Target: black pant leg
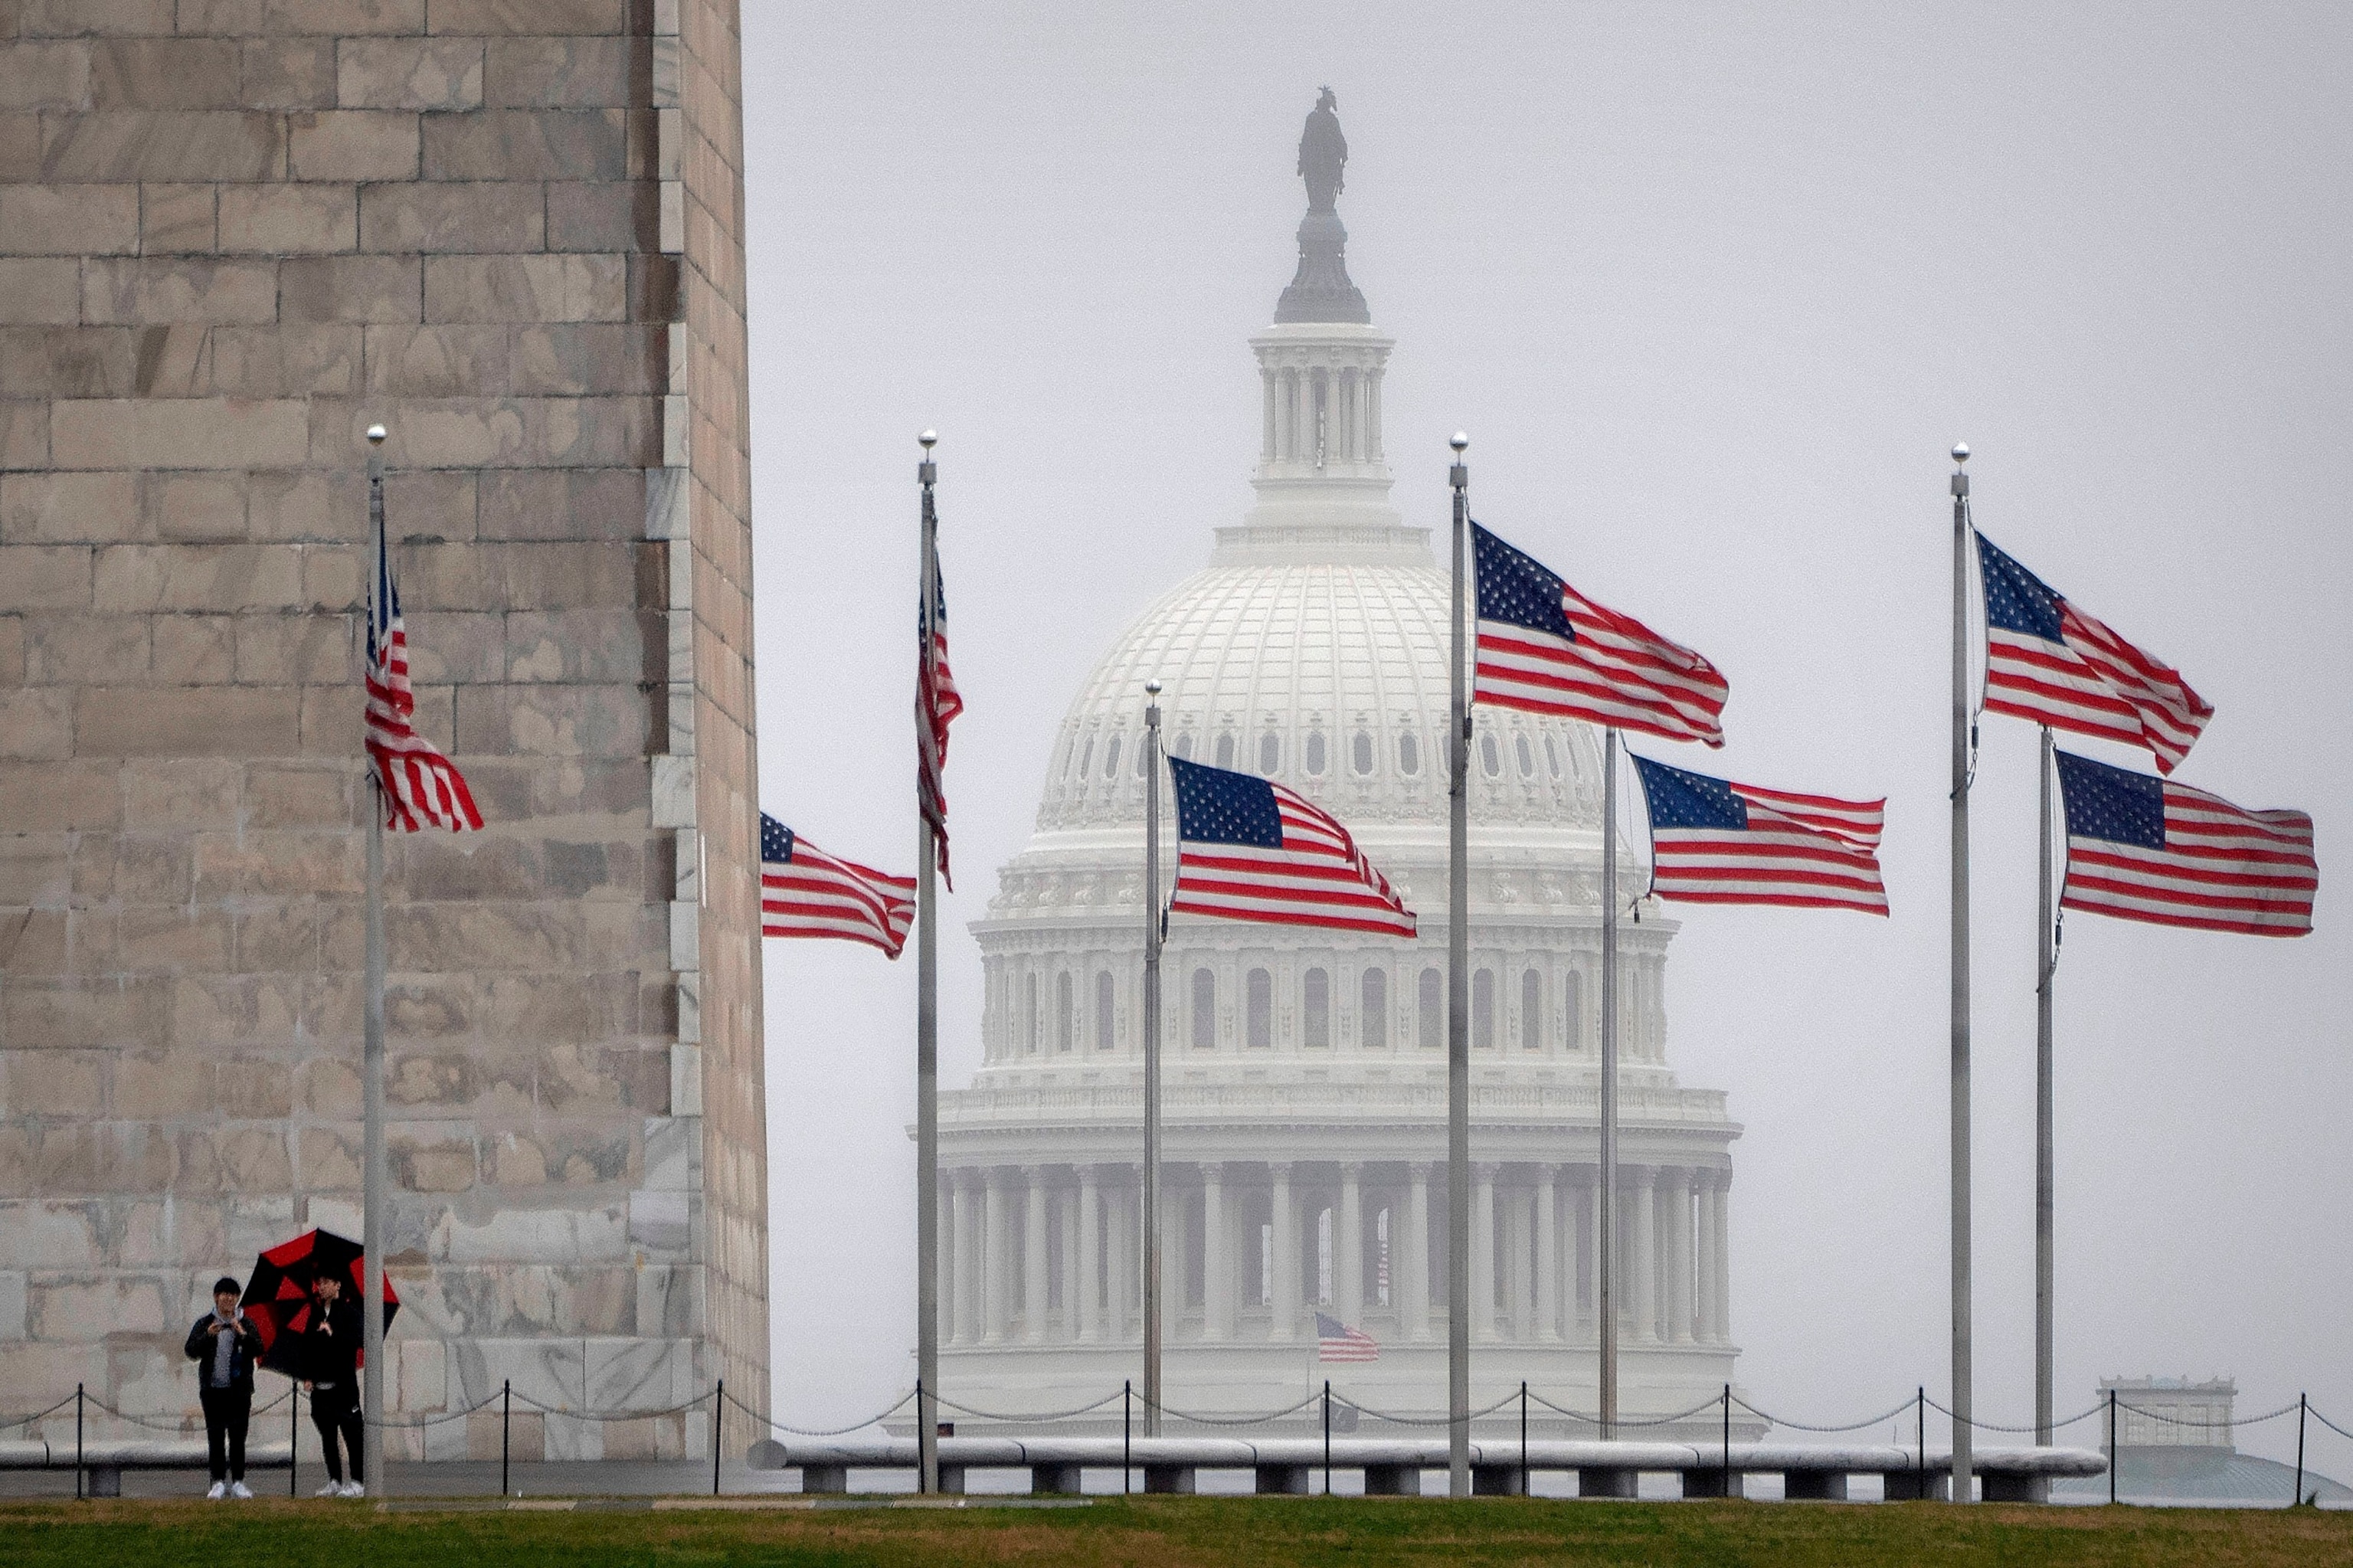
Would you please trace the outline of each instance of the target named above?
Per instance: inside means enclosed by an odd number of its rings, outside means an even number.
[[[228,1478],[225,1439],[227,1435],[226,1412],[222,1404],[223,1391],[208,1388],[200,1388],[200,1403],[206,1425],[209,1477],[214,1483],[225,1482]]]
[[[249,1389],[239,1388],[223,1391],[222,1399],[225,1405],[229,1480],[240,1483],[244,1478],[246,1467],[246,1448],[251,1412],[252,1393]]]
[[[344,1478],[339,1442],[341,1428],[341,1403],[345,1394],[339,1389],[319,1389],[313,1391],[311,1403],[311,1414],[321,1446],[329,1481],[340,1482]]]
[[[351,1476],[354,1483],[364,1484],[366,1478],[364,1472],[364,1428],[356,1389],[353,1389],[343,1417],[343,1431],[345,1445],[349,1452]]]

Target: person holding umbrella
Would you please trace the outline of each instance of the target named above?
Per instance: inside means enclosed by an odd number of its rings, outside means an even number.
[[[249,1500],[254,1495],[245,1483],[246,1446],[254,1387],[253,1368],[264,1351],[259,1329],[240,1309],[241,1287],[236,1279],[223,1276],[214,1286],[214,1310],[196,1320],[187,1339],[185,1354],[197,1364],[200,1402],[206,1423],[210,1479],[207,1499],[219,1500],[227,1496]]]
[[[317,1495],[357,1499],[364,1496],[363,1419],[359,1405],[358,1367],[363,1346],[364,1327],[358,1302],[343,1297],[341,1279],[334,1273],[321,1271],[312,1280],[312,1304],[301,1330],[297,1359],[303,1387],[311,1396],[311,1416],[322,1446],[329,1480]],[[343,1456],[338,1452],[338,1436],[348,1455],[351,1478],[343,1482]]]

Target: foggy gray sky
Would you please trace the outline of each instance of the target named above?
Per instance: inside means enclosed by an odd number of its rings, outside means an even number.
[[[1397,502],[1411,523],[1443,525],[1447,433],[1471,431],[1473,513],[1602,599],[1704,650],[1730,678],[1726,751],[1651,750],[1763,785],[1888,797],[1890,918],[1686,906],[1668,971],[1669,1057],[1685,1083],[1726,1088],[1736,1119],[1732,1306],[1742,1385],[1766,1410],[1842,1421],[1947,1384],[1946,810],[1950,442],[1971,442],[1978,526],[2087,609],[2179,666],[2220,712],[2178,777],[2253,808],[2300,806],[2316,817],[2324,882],[2315,936],[2273,942],[2070,916],[2058,980],[2059,1412],[2083,1408],[2103,1373],[2235,1373],[2248,1414],[2295,1398],[2353,1414],[2348,926],[2336,915],[2348,779],[2353,373],[2353,13],[2336,5],[1195,5],[1162,7],[914,3],[892,7],[747,5],[744,15],[762,789],[766,807],[838,853],[913,869],[911,652],[917,430],[939,428],[944,558],[965,714],[948,772],[959,888],[943,907],[943,1077],[962,1084],[978,1061],[979,955],[965,929],[1029,832],[1054,726],[1095,658],[1151,598],[1205,563],[1212,527],[1240,521],[1257,444],[1258,384],[1248,346],[1293,267],[1299,123],[1326,82],[1345,125],[1350,270],[1397,345],[1384,392]],[[913,967],[842,943],[769,943],[766,968],[776,1407],[822,1425],[879,1409],[913,1378]],[[2034,735],[1989,717],[1976,799],[1978,1409],[1995,1421],[2031,1417]],[[2315,1460],[2353,1479],[2353,1444]],[[2279,1453],[2280,1423],[2243,1445]]]

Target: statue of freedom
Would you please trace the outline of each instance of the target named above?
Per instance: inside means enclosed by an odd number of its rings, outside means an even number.
[[[1298,173],[1303,176],[1308,189],[1311,213],[1334,212],[1335,200],[1344,186],[1344,169],[1348,154],[1336,115],[1336,99],[1328,86],[1322,89],[1319,101],[1306,120],[1299,149]]]

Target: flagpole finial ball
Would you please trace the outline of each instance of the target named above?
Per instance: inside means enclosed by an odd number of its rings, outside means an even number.
[[[1951,456],[1957,464],[1965,464],[1970,455],[1970,450],[1966,442],[1957,442],[1951,451]]]
[[[1145,688],[1148,695],[1156,696],[1163,689],[1162,683],[1155,679],[1146,681]]]
[[[387,438],[388,431],[382,423],[369,426],[365,432],[365,437],[371,445],[380,446]]]
[[[927,451],[936,443],[938,437],[935,430],[927,429],[919,435],[919,442]]]
[[[1465,432],[1459,430],[1451,438],[1449,444],[1453,450],[1459,453],[1466,450],[1470,440]]]

